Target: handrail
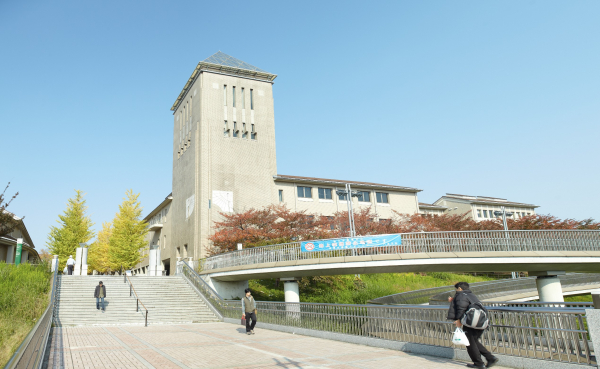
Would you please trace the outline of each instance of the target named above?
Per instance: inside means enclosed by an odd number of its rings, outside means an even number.
[[[56,295],[58,276],[58,266],[53,272],[50,296],[50,301],[47,308],[5,366],[4,369],[38,369],[42,367],[43,361],[47,347],[47,343],[50,330],[52,324],[56,299]]]
[[[136,312],[139,312],[139,305],[141,304],[142,306],[145,310],[145,325],[147,328],[148,324],[148,310],[145,306],[141,301],[137,293],[134,288],[130,278],[127,275],[123,268],[123,266],[121,266],[121,270],[124,276],[124,283],[128,283],[126,282],[129,281],[130,291],[130,296],[131,298],[134,294],[135,295],[136,301]]]
[[[402,233],[398,244],[386,246],[349,249],[338,248],[334,250],[323,250],[311,252],[302,252],[300,242],[264,246],[232,251],[207,258],[200,261],[201,267],[203,271],[239,266],[278,262],[346,256],[363,256],[387,254],[418,253],[447,252],[486,252],[509,251],[600,251],[600,231],[596,230],[512,230],[506,231],[499,230],[495,231],[464,231],[442,232],[424,232]],[[314,243],[323,243],[327,240],[318,240]]]
[[[182,269],[178,269],[178,274],[181,274],[187,281],[201,296],[210,309],[215,313],[220,320],[223,320],[223,316],[225,300],[209,285],[202,278],[186,261],[182,260],[180,265]]]

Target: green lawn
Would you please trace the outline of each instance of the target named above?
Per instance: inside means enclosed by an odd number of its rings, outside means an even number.
[[[591,294],[583,294],[585,295],[581,295],[565,296],[564,298],[565,302],[592,302],[592,298]]]
[[[4,366],[29,332],[48,305],[49,301],[50,282],[51,274],[46,264],[34,266],[29,264],[23,264],[18,266],[10,265],[0,262],[0,368]]]
[[[351,304],[363,304],[372,299],[397,293],[441,286],[452,285],[460,281],[465,281],[469,283],[492,280],[497,278],[437,272],[424,274],[406,273],[372,274],[362,274],[359,278],[352,275],[301,278],[300,284],[300,298],[302,302],[334,303]],[[283,282],[276,286],[276,279],[265,279],[263,280],[251,280],[249,283],[255,299],[259,301],[284,301]]]

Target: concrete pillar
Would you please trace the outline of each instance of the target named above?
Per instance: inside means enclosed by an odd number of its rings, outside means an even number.
[[[532,276],[536,276],[536,284],[538,292],[540,302],[564,302],[564,299],[560,280],[558,275],[563,275],[566,273],[563,271],[547,271],[545,272],[530,272],[529,275]]]
[[[596,289],[591,291],[592,299],[594,307],[594,309],[600,309],[600,289]]]
[[[82,248],[80,247],[79,246],[76,250],[76,255],[74,269],[73,275],[81,275],[81,270],[82,252]]]
[[[51,271],[53,272],[57,269],[59,264],[58,261],[58,255],[54,255],[51,264]]]
[[[299,319],[300,317],[300,305],[298,278],[279,278],[284,284],[284,290],[286,306],[287,315],[292,318]]]
[[[149,255],[149,271],[148,275],[151,276],[156,276],[156,268],[157,260],[156,256],[157,252],[155,244],[150,246]]]
[[[163,266],[161,256],[161,252],[160,245],[157,245],[156,248],[156,275],[158,276],[162,276]]]
[[[7,250],[7,254],[6,263],[10,264],[14,263],[14,256],[15,258],[14,252],[15,250],[13,245],[10,245]]]
[[[88,248],[82,246],[82,258],[81,271],[81,275],[87,276],[88,270],[88,265],[87,261],[88,255]]]

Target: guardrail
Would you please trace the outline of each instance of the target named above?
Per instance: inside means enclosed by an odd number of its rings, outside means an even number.
[[[147,328],[148,322],[148,310],[145,306],[140,300],[140,299],[135,290],[129,277],[122,269],[122,270],[124,277],[124,283],[125,283],[129,282],[130,290],[130,297],[135,297],[136,301],[136,312],[140,312],[140,309],[139,304],[140,306],[140,303],[145,310],[144,318],[145,316],[145,325]]]
[[[357,336],[447,347],[454,347],[451,340],[454,329],[453,323],[447,320],[447,307],[441,306],[406,305],[392,306],[303,303],[268,302],[256,301],[260,322]],[[491,326],[482,336],[483,343],[497,353],[513,356],[590,365],[595,363],[584,309],[544,307],[489,307]],[[238,319],[241,311],[240,300],[224,300],[184,261],[177,268],[188,282],[197,288],[211,305],[225,318]]]
[[[50,300],[48,306],[40,318],[18,348],[4,368],[5,369],[38,369],[42,367],[43,362],[53,317],[56,299],[57,281],[57,267],[53,273],[51,285]]]
[[[411,305],[417,304],[446,305],[448,304],[447,298],[454,295],[455,291],[454,286],[450,285],[449,286],[437,287],[401,293],[385,296],[368,301],[369,304],[388,305],[406,304]],[[470,285],[470,289],[474,293],[483,301],[489,304],[494,303],[490,301],[484,301],[487,299],[527,292],[537,292],[535,277],[525,277],[516,279],[505,279],[472,283]],[[575,286],[584,286],[592,284],[600,284],[600,274],[572,273],[560,276],[562,288],[567,288]],[[508,304],[508,302],[493,302],[497,304]],[[588,306],[586,302],[579,306]]]
[[[448,232],[428,232],[406,233],[401,236],[401,244],[381,247],[375,247],[307,252],[301,252],[300,242],[264,246],[230,252],[210,257],[200,261],[202,271],[231,267],[264,263],[346,256],[411,253],[452,252],[483,252],[508,251],[600,251],[600,231],[594,230],[518,230],[516,231],[470,231]]]

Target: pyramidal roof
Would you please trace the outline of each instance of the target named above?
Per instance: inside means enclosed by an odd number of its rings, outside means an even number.
[[[207,63],[225,66],[237,68],[253,71],[267,73],[267,72],[245,62],[224,53],[220,51],[209,57],[202,62]]]

